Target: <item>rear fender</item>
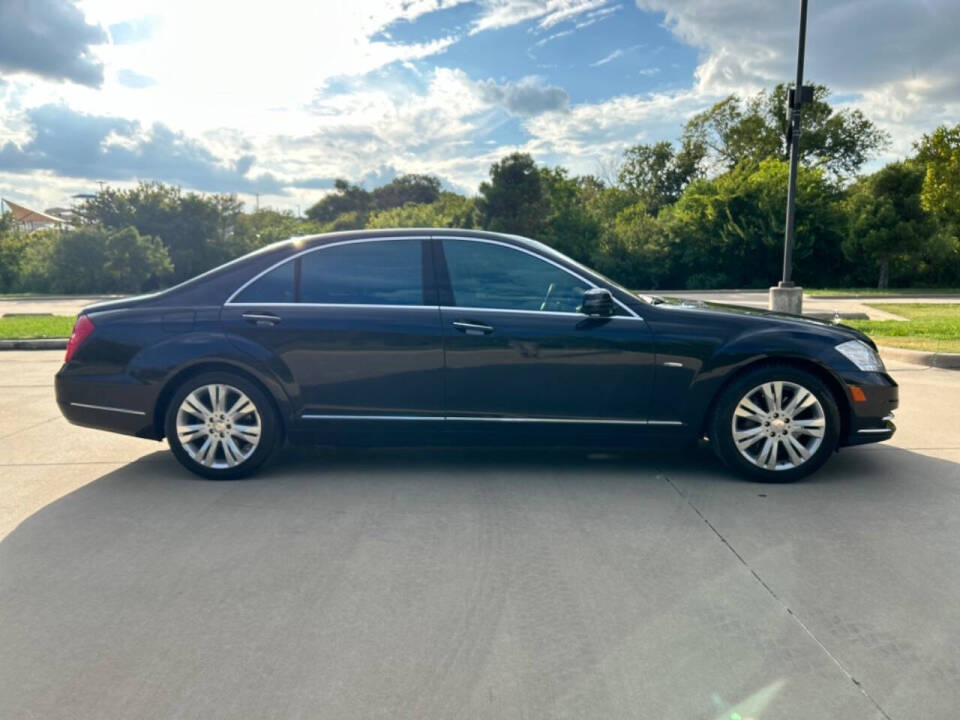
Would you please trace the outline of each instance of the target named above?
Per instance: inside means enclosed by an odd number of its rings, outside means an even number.
[[[192,375],[217,368],[230,370],[246,376],[263,387],[274,401],[285,428],[293,414],[293,406],[288,390],[288,384],[276,376],[267,363],[238,349],[222,334],[189,333],[175,336],[144,349],[131,362],[128,368],[129,375],[141,382],[158,388],[154,411],[154,421],[159,435],[162,435],[163,417],[169,399],[183,380]]]

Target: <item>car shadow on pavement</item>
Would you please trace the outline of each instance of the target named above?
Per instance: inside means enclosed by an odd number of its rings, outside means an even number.
[[[422,682],[433,659],[430,643],[448,642],[442,652],[451,668],[472,650],[462,634],[502,622],[525,628],[532,611],[538,634],[529,640],[534,659],[541,650],[563,662],[544,676],[521,677],[545,703],[579,680],[562,675],[591,660],[570,568],[582,568],[587,577],[621,561],[605,596],[665,592],[665,599],[650,598],[651,607],[676,607],[675,591],[691,603],[729,585],[729,570],[710,572],[711,555],[692,556],[683,544],[713,542],[687,504],[725,497],[728,516],[759,514],[774,501],[793,518],[803,513],[808,499],[829,498],[829,512],[841,516],[875,508],[917,507],[917,486],[957,485],[960,465],[895,448],[844,450],[812,479],[779,487],[738,480],[719,465],[707,447],[686,453],[585,452],[567,449],[293,450],[254,478],[231,482],[202,481],[180,467],[167,452],[153,453],[109,473],[34,512],[0,543],[0,696],[10,717],[252,717],[285,714],[276,708],[319,708],[326,702],[331,716],[367,717],[403,697],[410,682]],[[471,671],[463,670],[463,688],[421,690],[467,703]],[[743,684],[773,682],[759,654],[751,675],[743,670]],[[608,610],[614,626],[635,627],[629,604]],[[523,598],[488,595],[492,586],[520,588]],[[689,587],[677,587],[676,568],[695,561],[705,565],[686,568]],[[681,622],[712,622],[702,609]],[[710,663],[719,674],[731,662],[718,655]],[[485,637],[484,652],[510,652]],[[394,717],[427,715],[418,705]],[[738,662],[755,663],[748,646]],[[666,683],[661,702],[675,694]],[[650,657],[653,668],[670,662]],[[496,716],[495,707],[475,716]]]

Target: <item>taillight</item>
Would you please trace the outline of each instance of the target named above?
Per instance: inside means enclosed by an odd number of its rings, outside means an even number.
[[[87,315],[80,315],[75,324],[66,349],[65,362],[69,362],[79,348],[91,334],[95,327]]]

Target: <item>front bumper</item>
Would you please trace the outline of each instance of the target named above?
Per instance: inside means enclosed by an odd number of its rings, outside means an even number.
[[[844,433],[840,442],[841,447],[882,441],[891,438],[896,430],[893,411],[897,409],[899,402],[899,389],[897,383],[886,373],[853,372],[844,374],[842,378],[847,396],[849,411]]]

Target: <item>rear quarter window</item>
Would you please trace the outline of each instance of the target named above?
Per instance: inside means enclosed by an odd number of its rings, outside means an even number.
[[[295,303],[295,260],[290,260],[268,272],[243,289],[231,302],[237,303]]]

